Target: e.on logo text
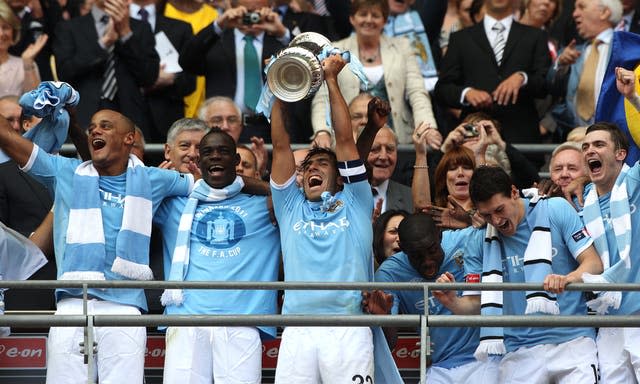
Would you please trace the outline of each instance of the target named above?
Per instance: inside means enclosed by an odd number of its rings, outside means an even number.
[[[0,369],[37,369],[46,367],[46,337],[42,336],[24,337],[20,337],[0,338]]]

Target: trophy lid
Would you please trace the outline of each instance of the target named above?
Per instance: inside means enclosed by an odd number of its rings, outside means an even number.
[[[289,47],[300,46],[312,52],[316,55],[320,54],[325,46],[331,46],[331,41],[323,35],[319,33],[313,32],[305,32],[298,35],[290,42]]]

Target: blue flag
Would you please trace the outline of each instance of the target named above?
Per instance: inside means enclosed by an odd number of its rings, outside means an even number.
[[[640,113],[618,91],[616,86],[615,67],[621,67],[635,72],[636,77],[640,79],[640,35],[627,32],[614,32],[610,50],[611,54],[604,77],[595,113],[595,121],[608,121],[617,124],[621,130],[627,134],[630,144],[629,152],[626,159],[626,163],[631,166],[640,158]],[[636,81],[636,92],[640,93],[640,87]]]

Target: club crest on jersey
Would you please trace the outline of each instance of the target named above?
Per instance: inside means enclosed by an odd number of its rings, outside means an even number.
[[[246,227],[244,222],[240,216],[241,212],[236,212],[232,209],[209,209],[198,212],[194,218],[195,225],[192,230],[196,236],[197,240],[207,247],[218,249],[227,249],[235,246],[246,234]]]
[[[342,200],[337,200],[327,208],[326,211],[327,212],[333,213],[342,208],[344,204],[343,204]]]

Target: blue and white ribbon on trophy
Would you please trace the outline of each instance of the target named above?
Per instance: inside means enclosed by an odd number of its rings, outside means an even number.
[[[339,54],[348,63],[347,66],[351,72],[355,75],[367,89],[369,82],[364,72],[363,65],[356,56],[352,56],[349,51],[341,51],[340,49],[330,46],[325,46],[317,56],[318,60],[321,62],[329,56]],[[271,112],[275,96],[270,89],[266,81],[263,86],[259,100],[256,109],[256,113],[261,113],[270,121]],[[325,101],[326,107],[326,123],[328,127],[331,127],[330,111],[328,97]],[[267,74],[271,66],[275,61],[275,56],[272,56],[271,59],[265,68],[263,73]]]

